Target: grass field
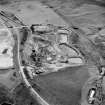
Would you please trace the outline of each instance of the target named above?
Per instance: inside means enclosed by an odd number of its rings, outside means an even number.
[[[79,66],[81,67],[76,67],[66,68],[65,71],[62,71],[58,72],[45,75],[41,76],[35,78],[32,84],[34,84],[33,86],[36,91],[46,100],[50,103],[53,103],[50,105],[78,105],[79,101],[80,103],[81,97],[81,90],[84,84],[89,77],[89,72],[88,74],[89,69],[92,69],[85,66]]]

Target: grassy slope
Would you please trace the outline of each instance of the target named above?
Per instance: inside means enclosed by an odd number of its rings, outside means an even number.
[[[65,68],[65,70],[60,72],[48,74],[48,75],[36,77],[33,82],[32,84],[34,84],[35,88],[39,94],[43,96],[46,100],[55,105],[77,105],[79,102],[81,98],[81,91],[82,87],[86,81],[89,77],[88,70],[92,68],[87,66],[80,66],[82,67]]]

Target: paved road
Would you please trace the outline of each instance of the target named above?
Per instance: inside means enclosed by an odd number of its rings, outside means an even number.
[[[20,51],[19,52],[20,46],[19,38],[20,40],[19,35],[19,34],[17,30],[18,29],[15,29],[17,33],[18,43],[18,48],[17,46],[18,50],[18,56],[17,54],[19,66],[20,68],[19,72],[20,72],[23,78],[23,82],[24,81],[26,85],[29,89],[37,101],[42,105],[50,105],[41,97],[40,96],[32,87],[30,83],[29,83],[25,74],[24,73],[24,68],[21,64]]]

